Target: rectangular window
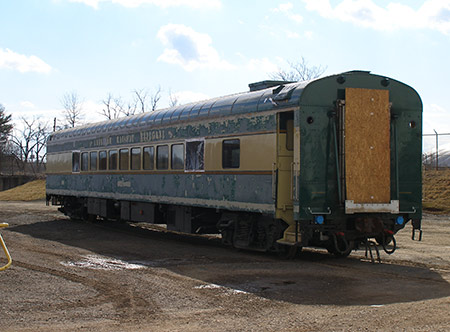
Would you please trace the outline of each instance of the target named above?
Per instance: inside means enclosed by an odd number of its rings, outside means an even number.
[[[282,134],[286,133],[286,148],[289,152],[293,150],[294,136],[294,113],[292,112],[281,112],[283,113],[279,113],[279,133]]]
[[[286,149],[289,151],[293,151],[294,139],[294,122],[291,118],[291,120],[287,120],[286,127],[287,125],[286,140]]]
[[[131,151],[131,167],[130,165],[131,170],[140,170],[141,166],[141,148],[132,148]]]
[[[154,147],[152,146],[150,147],[144,147],[143,152],[143,169],[146,170],[153,170],[154,168]]]
[[[184,169],[184,145],[182,144],[173,144],[171,148],[171,168],[174,169]]]
[[[204,143],[203,139],[198,141],[186,141],[186,154],[185,169],[188,171],[204,171]]]
[[[127,149],[120,149],[119,152],[119,169],[122,170],[128,170],[129,156],[129,150]]]
[[[72,154],[72,172],[80,172],[80,152],[78,151],[74,151]]]
[[[99,154],[99,170],[106,170],[107,168],[107,152],[105,151],[100,151]]]
[[[81,171],[88,171],[89,159],[88,152],[85,152],[81,153]]]
[[[117,170],[118,155],[117,150],[110,150],[109,153],[109,170]]]
[[[224,140],[222,144],[222,167],[225,168],[239,168],[240,166],[240,143],[239,139],[232,139],[230,140]]]
[[[93,171],[97,170],[97,153],[96,151],[94,152],[90,152],[90,170]]]
[[[161,170],[168,169],[168,165],[169,149],[167,145],[162,145],[157,147],[157,161],[156,163],[157,169]]]

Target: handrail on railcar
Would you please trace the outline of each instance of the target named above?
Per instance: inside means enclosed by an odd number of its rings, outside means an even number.
[[[7,259],[8,260],[7,264],[1,267],[0,266],[0,271],[7,270],[5,269],[9,268],[12,263],[12,259],[4,241],[0,233],[0,242]],[[4,228],[10,226],[6,223],[0,223],[0,228]]]

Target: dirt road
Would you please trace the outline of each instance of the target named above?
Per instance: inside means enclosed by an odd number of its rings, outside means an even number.
[[[364,259],[364,250],[353,253],[347,260],[336,259],[321,251],[314,250],[304,251],[295,260],[283,260],[271,255],[235,251],[223,247],[214,240],[199,241],[154,231],[137,231],[107,228],[101,225],[70,221],[44,202],[23,203],[15,202],[0,202],[0,222],[8,222],[10,227],[1,231],[13,257],[13,266],[0,274],[0,331],[240,331],[450,331],[450,216],[425,216],[423,242],[411,241],[410,225],[397,236],[398,250],[391,256],[382,253],[382,264],[373,264]],[[1,255],[0,266],[6,261]]]

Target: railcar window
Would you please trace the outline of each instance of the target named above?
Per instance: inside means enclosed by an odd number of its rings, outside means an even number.
[[[239,168],[240,166],[240,140],[238,139],[233,139],[231,140],[224,140],[222,144],[222,167],[225,168]]]
[[[75,150],[72,154],[72,172],[80,172],[80,152],[76,151]]]
[[[184,145],[182,144],[175,144],[170,148],[172,149],[171,154],[171,168],[174,169],[184,169]]]
[[[99,170],[106,170],[107,168],[107,152],[105,151],[100,151],[99,154]]]
[[[131,151],[131,167],[130,165],[131,170],[140,170],[141,166],[141,148],[132,148]]]
[[[186,141],[186,154],[185,169],[189,171],[204,171],[204,140],[198,141]]]
[[[286,123],[286,148],[288,151],[292,151],[293,149],[294,139],[294,123],[293,119],[289,119]]]
[[[154,168],[154,147],[152,146],[150,147],[144,147],[143,152],[143,169],[146,170],[153,170]]]
[[[119,152],[119,169],[122,170],[128,170],[129,156],[129,149],[120,149]]]
[[[81,171],[88,171],[89,160],[88,157],[88,152],[84,152],[82,153],[81,154]]]
[[[97,170],[97,153],[95,150],[94,152],[90,152],[90,170],[93,171]]]
[[[109,153],[109,170],[117,170],[117,166],[118,156],[117,150],[110,150]]]
[[[167,169],[168,169],[168,165],[169,149],[167,145],[157,146],[157,161],[156,163],[157,169],[162,169],[160,170]]]

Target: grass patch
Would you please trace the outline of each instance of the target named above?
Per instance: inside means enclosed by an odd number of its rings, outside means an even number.
[[[430,170],[424,171],[423,176],[423,209],[429,212],[437,214],[446,214],[450,213],[450,169],[443,169],[438,171],[434,170]]]
[[[28,201],[41,200],[46,198],[45,189],[45,179],[38,180],[32,181],[20,186],[4,191],[0,192],[0,200],[7,201]]]

